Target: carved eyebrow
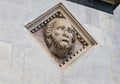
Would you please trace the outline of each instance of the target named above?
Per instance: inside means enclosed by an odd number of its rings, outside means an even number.
[[[58,27],[57,28],[57,29],[62,28],[62,29],[66,27],[64,26],[60,26]]]
[[[70,27],[67,28],[72,30],[72,28]]]
[[[69,30],[74,30],[70,27],[68,27]]]
[[[68,27],[67,31],[68,29],[68,33],[69,31],[71,34],[72,30],[71,27]]]
[[[62,28],[65,28],[65,26],[62,26]]]

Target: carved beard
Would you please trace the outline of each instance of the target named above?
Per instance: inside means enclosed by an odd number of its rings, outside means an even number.
[[[55,38],[54,37],[53,35],[52,38],[52,43],[56,49],[61,50],[59,51],[67,52],[67,54],[70,48],[71,47],[69,43],[67,44],[69,45],[67,45],[63,43],[62,43]]]

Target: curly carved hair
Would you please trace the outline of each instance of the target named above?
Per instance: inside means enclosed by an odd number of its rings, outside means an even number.
[[[48,23],[45,29],[44,33],[45,37],[45,41],[46,41],[48,47],[50,47],[52,42],[51,43],[52,39],[52,33],[54,26],[58,20],[63,19],[67,20],[64,18],[56,18],[54,19]],[[73,39],[72,38],[72,43],[75,43],[76,39],[76,37],[74,29],[72,29]],[[73,26],[72,25],[72,27],[73,27]]]

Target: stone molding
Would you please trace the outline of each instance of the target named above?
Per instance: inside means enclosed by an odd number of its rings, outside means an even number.
[[[59,65],[60,69],[62,69],[66,67],[70,64],[75,60],[79,58],[84,53],[95,45],[97,45],[97,43],[90,35],[83,27],[73,16],[68,10],[62,3],[60,3],[58,4],[40,16],[31,22],[24,26],[33,34],[33,35],[37,37],[38,40],[42,43],[43,43],[44,48],[47,48],[46,50],[48,51],[46,52],[52,53],[49,50],[46,44],[45,44],[43,32],[45,28],[46,25],[52,20],[56,18],[64,18],[68,20],[69,20],[69,22],[73,25],[75,32],[75,33],[77,37],[77,41],[75,49],[73,54],[63,59],[56,58],[56,57],[52,55],[54,54],[50,54],[53,59],[55,60],[57,65]]]

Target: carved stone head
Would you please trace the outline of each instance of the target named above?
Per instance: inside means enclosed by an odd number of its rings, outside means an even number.
[[[45,29],[45,40],[48,47],[51,53],[55,55],[55,56],[60,58],[64,58],[68,55],[72,54],[72,52],[74,48],[74,46],[76,39],[73,27],[67,19],[63,18],[56,18],[54,19],[48,23]]]

